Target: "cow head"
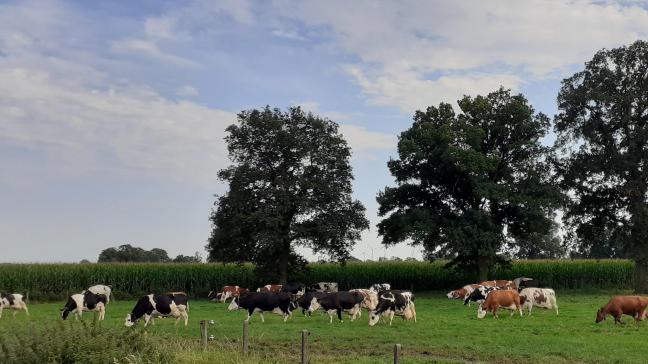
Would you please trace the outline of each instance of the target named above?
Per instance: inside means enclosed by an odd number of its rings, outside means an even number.
[[[380,318],[380,313],[377,312],[379,311],[374,310],[372,311],[370,311],[369,326],[373,326],[379,322]]]
[[[234,297],[230,303],[228,307],[229,312],[230,311],[233,311],[239,309],[238,301],[239,299],[238,297]]]
[[[309,315],[313,312],[317,310],[321,307],[316,297],[313,297],[311,300],[309,305],[307,311]]]
[[[606,314],[603,309],[604,308],[602,308],[597,311],[597,315],[596,318],[595,323],[599,323],[605,320],[607,315]]]
[[[522,305],[526,302],[527,298],[526,295],[521,295],[519,296],[520,298],[520,304]]]
[[[133,320],[131,314],[128,314],[126,317],[125,322],[125,326],[127,327],[131,327],[135,325],[136,321],[137,320]]]
[[[60,310],[62,320],[66,320],[69,315],[70,311],[69,312],[68,308],[64,308]]]
[[[478,306],[477,317],[480,319],[484,318],[486,315],[487,311],[483,308],[481,304]]]

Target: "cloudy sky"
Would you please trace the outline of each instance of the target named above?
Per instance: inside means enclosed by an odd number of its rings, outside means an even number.
[[[398,133],[409,127],[414,110],[444,101],[453,102],[464,94],[485,93],[503,86],[525,93],[537,109],[553,116],[561,79],[580,69],[598,48],[617,47],[648,36],[648,4],[644,2],[570,1],[243,1],[32,1],[0,2],[0,261],[62,261],[95,260],[100,249],[125,243],[167,249],[171,255],[202,253],[211,228],[208,218],[216,195],[226,191],[216,177],[216,171],[228,165],[223,128],[235,122],[235,112],[253,107],[298,105],[336,121],[352,147],[356,197],[364,203],[373,226],[377,222],[375,194],[392,182],[385,163],[394,154]],[[420,250],[406,246],[383,249],[373,227],[352,253],[362,259],[383,256],[420,257]]]

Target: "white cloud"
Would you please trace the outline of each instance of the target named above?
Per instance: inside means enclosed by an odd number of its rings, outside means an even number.
[[[307,38],[301,36],[298,32],[294,30],[274,29],[273,31],[272,29],[272,34],[278,37],[283,38],[294,40],[303,41],[307,41]]]
[[[192,86],[188,85],[183,85],[185,86],[180,87],[176,92],[177,95],[183,97],[192,97],[199,96],[199,93],[200,94],[198,90]]]
[[[131,39],[125,39],[113,42],[111,47],[113,51],[120,53],[141,54],[148,56],[161,62],[172,64],[177,66],[193,68],[201,66],[197,62],[174,54],[162,51],[156,42],[146,39],[129,38]]]

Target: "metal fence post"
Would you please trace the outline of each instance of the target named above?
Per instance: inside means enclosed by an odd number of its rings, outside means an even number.
[[[308,354],[308,340],[309,332],[306,330],[302,330],[302,334],[301,336],[302,340],[301,345],[301,364],[307,364],[309,363]]]
[[[207,324],[206,320],[201,320],[200,323],[200,329],[201,341],[203,349],[204,350],[208,349],[207,348],[208,337],[207,332]]]
[[[400,363],[399,362],[399,358],[401,349],[401,344],[395,344],[394,349],[394,359],[393,363],[396,364]]]
[[[247,321],[243,321],[243,354],[247,354],[248,353],[249,335],[249,322]]]

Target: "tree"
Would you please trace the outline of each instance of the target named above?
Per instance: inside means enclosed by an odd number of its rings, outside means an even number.
[[[606,251],[613,256],[622,255],[632,258],[635,262],[635,291],[648,293],[648,205],[647,201],[648,183],[648,42],[638,41],[629,46],[597,52],[591,60],[585,64],[585,69],[564,80],[558,98],[559,113],[556,117],[555,127],[558,137],[556,142],[564,157],[559,163],[562,186],[570,191],[573,197],[565,217],[566,225],[573,229],[572,242],[586,254],[599,254]]]
[[[207,246],[210,261],[235,262],[252,261],[260,270],[286,283],[289,272],[305,265],[305,260],[294,250],[298,246],[310,248],[316,253],[325,253],[342,262],[350,258],[349,250],[360,237],[360,232],[368,227],[362,204],[351,197],[352,170],[349,162],[350,149],[338,130],[338,125],[332,121],[305,113],[298,107],[290,108],[285,112],[267,107],[261,110],[242,111],[238,116],[238,124],[229,126],[226,140],[232,165],[219,172],[219,177],[229,183],[229,191],[217,199],[211,218],[213,230]]]
[[[139,247],[134,247],[128,243],[115,248],[109,248],[102,251],[98,258],[98,262],[170,262],[171,260],[165,250],[157,248],[148,251]]]
[[[457,116],[450,104],[443,103],[415,113],[413,125],[400,135],[398,146],[399,159],[388,161],[388,168],[396,180],[397,187],[388,187],[378,195],[379,215],[385,217],[378,225],[383,244],[388,246],[406,241],[413,245],[423,245],[425,258],[440,256],[453,258],[450,265],[457,265],[473,270],[480,280],[485,280],[489,271],[495,263],[507,261],[499,254],[505,241],[528,239],[535,234],[548,234],[551,228],[554,209],[559,206],[561,194],[551,180],[548,158],[551,154],[551,148],[541,145],[541,141],[549,128],[549,118],[540,113],[536,114],[523,95],[512,95],[509,90],[500,89],[485,96],[465,97],[457,102],[461,111]]]
[[[517,250],[514,255],[515,258],[522,259],[554,259],[564,257],[566,254],[566,250],[562,243],[561,239],[558,235],[559,227],[557,222],[553,221],[550,229],[547,233],[546,231],[532,233],[527,236],[516,239],[510,247],[511,250]]]
[[[173,263],[201,263],[202,261],[202,256],[197,252],[192,256],[186,256],[181,254],[177,256],[173,259]]]

